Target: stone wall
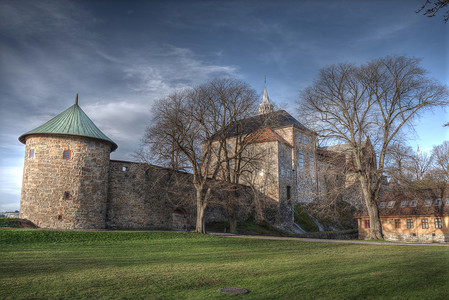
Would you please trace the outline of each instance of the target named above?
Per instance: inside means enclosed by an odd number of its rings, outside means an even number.
[[[76,136],[32,136],[27,137],[26,143],[20,211],[20,218],[28,219],[41,228],[69,229],[78,228],[105,228],[105,223],[108,177],[109,166],[110,144],[96,140],[76,137]],[[62,153],[66,150],[70,151],[70,158],[64,159]],[[34,150],[34,156],[30,157],[30,150]]]
[[[107,228],[167,228],[178,229],[193,228],[196,221],[196,209],[195,192],[192,182],[192,175],[187,173],[179,172],[147,164],[112,160],[110,164],[107,215]],[[226,217],[221,209],[217,199],[211,199],[211,204],[206,212],[206,222],[219,221],[225,221]]]

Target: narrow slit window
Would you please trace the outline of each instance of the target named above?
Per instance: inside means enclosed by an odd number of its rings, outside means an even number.
[[[69,150],[64,150],[63,155],[63,159],[70,159],[71,157],[71,151]]]
[[[291,198],[291,187],[289,186],[287,186],[287,191],[286,189],[287,195],[287,200]]]
[[[384,208],[386,203],[385,202],[381,202],[380,204],[380,208]]]
[[[62,221],[60,220],[62,220],[62,215],[58,215],[58,220]]]
[[[35,153],[35,150],[33,149],[31,149],[29,153],[29,158],[33,158]]]
[[[69,200],[71,197],[71,195],[69,191],[65,191],[67,192],[64,192],[64,200]]]
[[[301,167],[303,167],[304,163],[303,154],[302,152],[299,152],[299,158],[298,165]]]
[[[405,207],[406,206],[408,201],[402,201],[401,203],[401,207]]]

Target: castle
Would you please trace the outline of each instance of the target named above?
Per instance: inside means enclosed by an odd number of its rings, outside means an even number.
[[[194,222],[195,206],[186,204],[189,189],[186,184],[190,175],[144,163],[110,160],[110,153],[117,149],[118,145],[100,131],[79,106],[77,96],[74,105],[44,124],[20,136],[18,140],[26,145],[20,209],[20,217],[31,221],[41,228],[79,229],[86,228],[147,228],[151,227],[180,228]],[[283,110],[274,111],[265,86],[262,102],[257,116],[246,120],[250,130],[259,132],[254,143],[259,149],[264,149],[264,159],[255,178],[242,180],[244,185],[253,184],[259,192],[275,202],[277,207],[276,223],[293,223],[292,207],[294,203],[311,201],[315,192],[321,187],[317,169],[331,164],[326,162],[326,151],[316,147],[316,134]],[[184,177],[184,193],[162,192],[160,186],[173,186],[173,180],[179,182],[180,177]],[[217,209],[208,214],[209,220],[217,220],[225,218]],[[271,120],[269,126],[260,126],[267,117]],[[230,135],[229,140],[231,144],[234,137]]]

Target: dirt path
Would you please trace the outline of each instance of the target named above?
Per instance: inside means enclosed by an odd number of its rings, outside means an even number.
[[[384,242],[380,242],[357,240],[342,240],[320,239],[303,238],[287,237],[263,236],[242,235],[226,233],[209,233],[216,236],[232,238],[262,239],[269,240],[282,240],[302,242],[328,243],[339,243],[354,244],[377,245],[388,245],[421,246],[436,246],[449,247],[449,243],[418,243]]]

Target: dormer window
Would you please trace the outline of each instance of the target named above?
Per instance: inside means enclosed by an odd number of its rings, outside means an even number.
[[[408,201],[402,201],[401,203],[401,207],[405,207],[406,206]]]
[[[416,200],[412,200],[410,203],[410,207],[416,207],[417,203],[417,201]]]
[[[31,149],[29,153],[29,158],[33,158],[34,156],[35,150],[33,149]]]
[[[432,202],[432,200],[425,200],[424,205],[425,206],[431,206]]]
[[[441,203],[441,199],[436,199],[434,203],[434,206],[439,206]]]
[[[385,202],[381,202],[379,206],[380,208],[384,208],[386,203]]]
[[[71,157],[71,151],[69,150],[64,150],[63,155],[63,159],[70,159]]]
[[[388,204],[389,205],[386,207],[391,208],[394,206],[395,202],[396,201],[389,201]]]

